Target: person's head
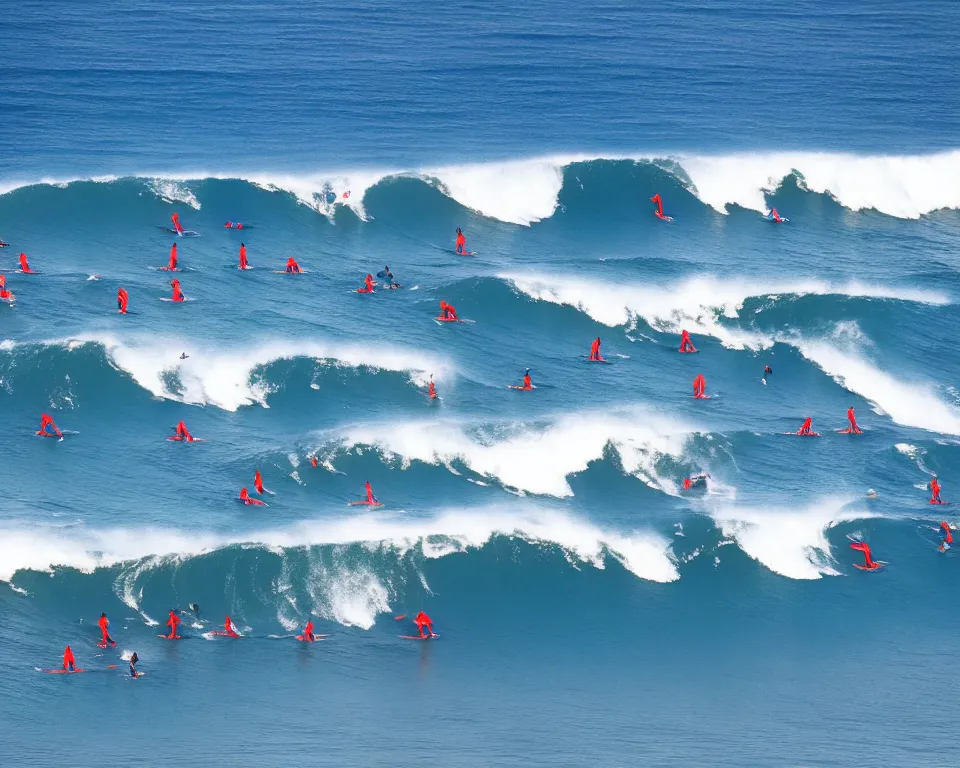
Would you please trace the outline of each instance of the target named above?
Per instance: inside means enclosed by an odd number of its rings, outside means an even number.
[[[241,242],[241,247],[245,247],[245,243]]]
[[[457,231],[457,234],[462,234],[462,231],[460,227],[458,227],[456,231]]]
[[[105,612],[102,612],[101,614],[101,618],[106,618],[106,616]]]
[[[368,273],[366,277],[366,278],[368,281],[372,281],[372,275]]]
[[[440,304],[441,309],[446,309],[448,305],[447,304],[445,301],[446,300],[442,300],[441,299]]]
[[[385,265],[385,270],[386,272],[390,272],[389,266],[387,265]]]

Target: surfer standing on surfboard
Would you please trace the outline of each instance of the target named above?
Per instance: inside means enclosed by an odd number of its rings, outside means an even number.
[[[604,358],[600,355],[601,338],[597,337],[592,343],[589,358],[590,361],[594,361],[605,362]]]
[[[851,434],[862,434],[862,431],[857,424],[855,416],[854,408],[852,406],[847,410],[847,415],[849,426],[844,432]]]
[[[929,502],[931,504],[944,504],[941,498],[941,488],[937,478],[933,477],[930,482],[931,498]]]
[[[693,397],[696,399],[708,399],[705,393],[705,388],[706,384],[705,379],[702,374],[697,374],[693,382]]]
[[[880,564],[873,560],[869,545],[865,542],[859,541],[855,541],[850,544],[851,549],[860,551],[864,554],[865,560],[864,565],[859,567],[868,570],[874,570],[879,568]]]
[[[170,609],[167,625],[170,627],[170,631],[166,638],[171,639],[179,639],[178,628],[181,622],[181,620],[177,614],[175,609]]]
[[[69,645],[66,645],[63,657],[63,669],[66,671],[75,671],[75,657]]]
[[[681,335],[681,343],[679,348],[679,352],[684,353],[696,353],[697,349],[693,345],[691,341],[689,331],[685,330],[682,330]]]
[[[239,269],[244,270],[250,269],[247,260],[247,253],[246,248],[244,243],[241,243],[239,251]]]
[[[302,271],[297,261],[293,257],[289,257],[285,268],[285,272],[289,273],[300,274]]]
[[[194,439],[187,429],[183,420],[182,420],[175,426],[175,439],[190,442],[194,441]]]
[[[44,413],[41,416],[41,425],[36,434],[43,436],[55,436],[59,438],[64,437],[52,418],[48,414]],[[53,432],[47,432],[48,426]]]
[[[167,271],[177,271],[178,266],[177,244],[173,243],[170,254],[168,268],[167,266]]]
[[[454,321],[459,319],[455,308],[442,299],[440,302],[441,315],[441,319]]]
[[[806,436],[815,434],[812,429],[812,416],[805,419],[803,424],[796,434]]]
[[[28,263],[27,257],[25,253],[21,252],[19,256],[19,263],[20,271],[25,274],[32,274],[33,272]]]
[[[180,222],[178,213],[174,212],[172,215],[171,220],[173,224],[174,230],[177,235],[183,235],[183,229]]]
[[[117,297],[118,307],[118,312],[122,314],[127,314],[127,308],[129,300],[129,296],[127,291],[122,287],[118,289]]]
[[[466,250],[466,242],[465,237],[460,227],[458,227],[456,231],[457,232],[456,241],[456,253],[459,255],[463,255]]]
[[[426,627],[430,637],[436,637],[437,635],[433,632],[432,625],[432,621],[429,616],[422,611],[420,611],[417,615],[414,620],[421,638],[426,637],[424,630]]]

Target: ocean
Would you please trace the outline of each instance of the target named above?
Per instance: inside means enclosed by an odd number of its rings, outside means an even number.
[[[30,0],[0,19],[7,57],[0,77],[0,270],[15,301],[0,304],[0,478],[0,752],[12,766],[180,764],[526,766],[947,766],[955,764],[958,550],[938,551],[941,521],[957,527],[958,514],[928,503],[933,477],[949,503],[960,499],[960,356],[952,342],[960,317],[960,129],[956,3],[789,4],[568,2],[327,5],[301,2],[43,4]],[[365,275],[389,271],[401,288],[361,294]],[[436,640],[409,640],[419,610],[432,617]],[[54,675],[69,644],[86,675]],[[181,640],[161,639],[170,609],[182,612]],[[44,412],[65,432],[63,441],[36,437]],[[883,568],[866,572],[854,543],[866,541]],[[116,648],[98,648],[100,612],[107,613]],[[454,306],[463,323],[438,323],[441,300]],[[169,441],[181,420],[202,443]],[[851,406],[864,433],[842,435]],[[358,506],[368,481],[382,507]],[[296,642],[309,619],[323,640]],[[143,678],[130,679],[126,661],[135,650]],[[229,615],[242,638],[216,636]],[[117,289],[129,292],[129,313],[117,313]],[[820,438],[793,435],[809,417]],[[596,337],[608,365],[587,360]],[[685,329],[699,352],[677,353]],[[700,373],[710,399],[690,397]],[[682,480],[703,473],[707,484],[685,490]],[[188,301],[169,302],[175,276]],[[457,227],[473,257],[456,255]],[[179,272],[163,271],[176,242]],[[268,506],[242,505],[241,487]],[[653,216],[658,193],[671,222]],[[253,270],[237,270],[241,243]],[[17,272],[21,251],[37,274]],[[306,273],[283,272],[292,256]],[[528,369],[535,389],[517,391]]]

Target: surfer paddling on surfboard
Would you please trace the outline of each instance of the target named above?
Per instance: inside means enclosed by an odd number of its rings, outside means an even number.
[[[39,436],[55,436],[62,439],[63,435],[55,423],[52,417],[45,413],[41,414],[41,422],[40,429],[35,433]],[[49,427],[51,431],[47,431]]]
[[[697,351],[691,341],[689,331],[685,330],[682,330],[681,335],[681,344],[680,342],[679,352],[684,353],[696,353]]]
[[[14,295],[10,291],[6,289],[5,284],[5,276],[0,273],[0,299],[12,303],[15,299]]]
[[[433,631],[432,626],[433,622],[430,618],[424,611],[420,611],[415,617],[414,622],[417,627],[420,639],[428,636],[424,631],[425,628],[431,638],[438,636]]]
[[[229,221],[224,224],[224,228],[241,230],[244,229],[244,225],[239,222],[233,222]]]

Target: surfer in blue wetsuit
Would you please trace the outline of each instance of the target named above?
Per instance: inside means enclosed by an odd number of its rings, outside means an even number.
[[[136,652],[133,652],[129,660],[129,664],[130,676],[135,679],[139,674],[134,666],[139,662],[139,658]]]
[[[377,277],[383,279],[388,280],[392,282],[394,277],[388,266],[385,266],[383,270],[377,273]]]

